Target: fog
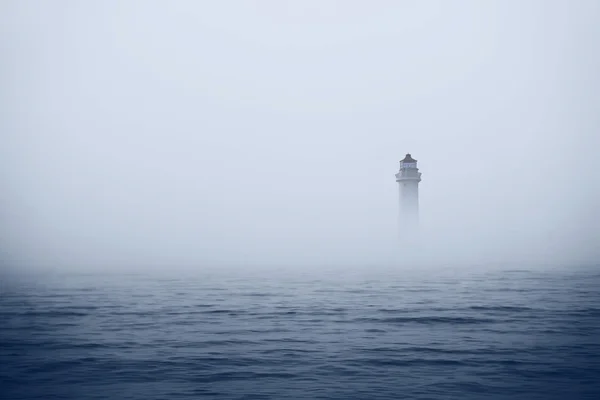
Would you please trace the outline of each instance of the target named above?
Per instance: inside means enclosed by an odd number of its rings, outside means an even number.
[[[259,266],[384,265],[406,262],[482,264],[588,264],[600,261],[598,158],[600,119],[600,3],[596,1],[281,1],[47,1],[6,0],[0,3],[0,109],[1,255],[4,268],[204,268],[215,265],[248,268]],[[423,175],[420,185],[420,229],[416,233],[398,228],[398,188],[394,176],[405,153],[413,154]]]

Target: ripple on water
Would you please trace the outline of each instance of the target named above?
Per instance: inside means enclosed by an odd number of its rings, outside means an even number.
[[[204,276],[162,279],[156,276],[74,275],[16,286],[0,293],[0,391],[4,399],[193,399],[197,398],[232,399],[492,399],[600,399],[600,290],[600,274],[533,273],[522,270],[498,273],[413,277],[395,274],[378,278],[347,275],[287,279],[285,275],[240,277]]]

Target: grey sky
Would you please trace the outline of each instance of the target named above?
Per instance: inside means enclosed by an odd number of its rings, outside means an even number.
[[[134,1],[60,1],[6,0],[0,3],[0,68],[2,216],[1,247],[8,265],[177,265],[291,263],[385,262],[395,249],[398,193],[394,177],[400,159],[409,151],[418,160],[423,177],[420,194],[422,234],[435,254],[476,254],[502,260],[537,259],[598,260],[595,237],[599,232],[597,156],[600,100],[600,2],[594,1]]]

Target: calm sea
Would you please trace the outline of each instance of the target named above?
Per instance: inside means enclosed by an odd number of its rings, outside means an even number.
[[[67,273],[32,276],[3,275],[0,296],[0,398],[7,399],[439,399],[600,399],[600,269],[567,268],[542,271],[510,270],[485,271],[478,270],[399,271],[365,270],[317,272],[291,271],[166,273]]]

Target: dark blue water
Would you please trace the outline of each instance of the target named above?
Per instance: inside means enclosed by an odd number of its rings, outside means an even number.
[[[436,399],[600,399],[600,273],[589,269],[570,269],[547,271],[429,272],[381,271],[367,270],[350,272],[261,272],[256,274],[233,272],[118,274],[57,274],[28,277],[3,276],[0,299],[0,392],[3,399]]]

